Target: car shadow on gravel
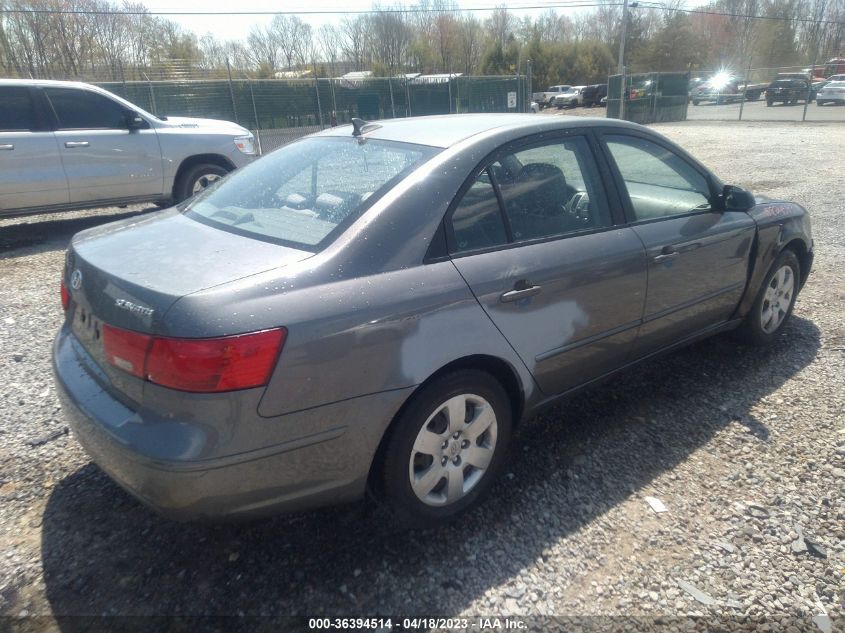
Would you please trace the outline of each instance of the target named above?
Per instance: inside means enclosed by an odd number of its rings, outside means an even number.
[[[48,216],[38,216],[36,220],[24,217],[17,223],[0,226],[0,259],[32,254],[27,247],[44,246],[56,248],[65,248],[71,237],[80,231],[106,223],[120,220],[157,210],[159,207],[147,207],[142,209],[122,210],[117,213],[107,213],[80,217],[62,218],[55,219]]]
[[[579,540],[578,531],[688,458],[728,425],[741,423],[758,442],[768,441],[769,426],[752,416],[750,408],[812,362],[820,346],[820,332],[812,322],[796,317],[785,327],[782,338],[766,349],[743,347],[728,336],[717,337],[630,370],[602,386],[583,392],[521,426],[515,437],[507,472],[481,507],[445,528],[408,532],[394,526],[384,511],[368,503],[241,524],[181,524],[162,519],[135,501],[90,463],[57,484],[49,497],[42,522],[42,560],[46,594],[54,615],[317,615],[456,614],[492,588],[499,588],[500,606],[508,580],[547,556],[550,548],[563,538],[572,537],[573,562],[601,557],[600,545]],[[579,574],[556,558],[554,573]]]

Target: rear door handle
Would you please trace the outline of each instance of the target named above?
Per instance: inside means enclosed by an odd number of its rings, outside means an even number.
[[[68,141],[64,143],[66,148],[71,148],[89,147],[89,141]]]
[[[540,293],[542,289],[541,286],[531,284],[531,282],[525,279],[516,282],[513,290],[503,293],[500,298],[500,301],[504,303],[517,301],[518,300],[534,296]]]
[[[652,258],[653,263],[661,263],[673,260],[679,256],[679,252],[675,248],[674,246],[664,246],[660,254]]]
[[[15,149],[15,148],[14,144],[0,144],[0,150],[11,151]]]

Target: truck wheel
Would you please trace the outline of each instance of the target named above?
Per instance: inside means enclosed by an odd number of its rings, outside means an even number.
[[[694,99],[693,98],[692,103],[694,106],[698,106],[700,104],[700,100],[696,99]]]
[[[769,99],[767,99],[766,102],[767,107],[771,107],[773,104],[774,103],[773,100]]]
[[[178,203],[200,192],[227,174],[229,171],[215,164],[205,163],[196,165],[186,170],[181,177],[175,188],[175,198]]]
[[[817,100],[816,102],[817,106],[822,106],[825,102],[822,100]]]

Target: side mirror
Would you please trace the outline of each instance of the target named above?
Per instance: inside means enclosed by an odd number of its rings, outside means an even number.
[[[126,116],[126,123],[129,130],[145,129],[149,126],[146,120],[137,113],[132,111],[127,111]]]
[[[723,207],[724,211],[747,211],[755,206],[756,202],[753,194],[739,187],[731,185],[725,185],[722,193]]]

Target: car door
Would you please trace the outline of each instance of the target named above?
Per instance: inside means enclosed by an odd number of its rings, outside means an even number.
[[[755,231],[755,223],[747,213],[717,210],[712,203],[716,196],[715,184],[710,177],[691,161],[658,139],[633,132],[608,131],[602,135],[605,147],[615,166],[620,189],[626,196],[625,205],[633,229],[644,245],[648,262],[648,290],[642,324],[636,344],[637,355],[642,355],[670,345],[728,320],[742,297],[747,279],[749,254]]]
[[[646,290],[645,253],[640,241],[632,229],[615,226],[612,206],[587,133],[568,133],[556,137],[507,147],[482,165],[468,182],[447,217],[446,232],[453,263],[469,285],[477,300],[535,377],[541,390],[550,395],[560,393],[615,369],[627,360],[642,313]]]
[[[0,213],[13,210],[28,210],[67,204],[69,200],[68,186],[62,165],[56,138],[44,119],[44,113],[38,108],[37,96],[29,86],[0,85]]]
[[[85,89],[61,87],[44,87],[44,92],[56,116],[56,136],[69,186],[71,203],[92,202],[138,198],[148,198],[163,195],[162,158],[156,131],[148,123],[144,129],[128,129],[127,109],[121,104],[101,94]]]

